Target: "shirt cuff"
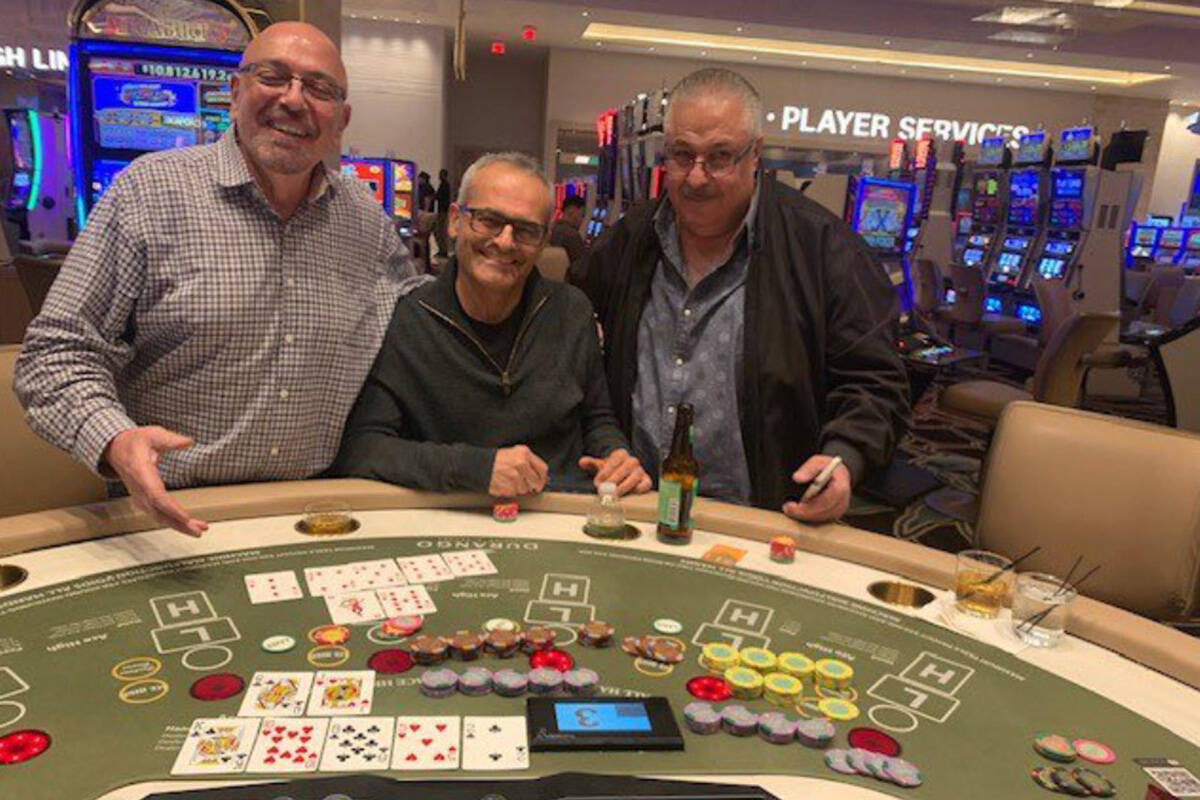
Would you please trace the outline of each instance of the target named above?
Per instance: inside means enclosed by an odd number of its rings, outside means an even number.
[[[497,449],[462,445],[452,472],[452,481],[455,486],[470,491],[486,493],[490,485]]]
[[[857,486],[863,474],[865,467],[865,459],[858,449],[844,440],[830,440],[823,448],[823,453],[830,456],[840,456],[850,475],[851,487]]]
[[[138,427],[136,423],[118,408],[106,408],[92,414],[81,426],[76,437],[73,450],[74,457],[106,479],[117,479],[117,475],[103,460],[103,454],[109,443],[121,432]]]

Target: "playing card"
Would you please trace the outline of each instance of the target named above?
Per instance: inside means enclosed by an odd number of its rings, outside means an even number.
[[[251,604],[258,604],[300,599],[304,596],[294,571],[288,570],[275,572],[244,575],[245,583]]]
[[[366,715],[370,713],[373,697],[375,673],[372,669],[361,671],[322,671],[317,673],[310,694],[307,713],[312,716]]]
[[[391,756],[395,721],[392,717],[347,717],[331,719],[319,770],[324,771],[344,771],[387,770]]]
[[[287,772],[314,772],[318,766],[329,721],[328,719],[296,718],[264,718],[250,758],[247,771],[280,773]]]
[[[385,613],[373,590],[361,590],[342,594],[326,595],[325,599],[332,622],[336,624],[354,624],[374,621],[382,619],[386,616],[394,616]]]
[[[309,594],[315,597],[340,594],[353,591],[358,588],[350,571],[343,564],[334,566],[312,567],[304,569],[305,580],[308,586]]]
[[[468,716],[463,719],[463,745],[462,766],[463,770],[520,770],[529,768],[529,756],[525,716]]]
[[[443,559],[456,577],[495,574],[499,572],[486,552],[482,550],[473,550],[471,551],[456,551],[444,554]]]
[[[171,770],[171,775],[189,775],[235,773],[245,771],[260,721],[256,718],[201,718],[193,721],[182,747]]]
[[[446,580],[456,577],[439,554],[397,558],[396,560],[399,566],[408,582],[422,584]]]
[[[380,559],[370,561],[354,562],[347,565],[358,589],[375,589],[387,587],[405,585],[407,581],[396,562],[391,559]]]
[[[242,717],[291,716],[302,716],[310,693],[314,676],[312,672],[282,672],[260,671],[255,673],[245,693],[238,715]]]
[[[424,615],[436,612],[437,608],[429,593],[423,585],[417,584],[411,584],[407,586],[377,590],[376,594],[382,609],[382,614],[387,617],[418,614]]]
[[[460,762],[460,739],[461,719],[456,716],[403,716],[396,719],[396,724],[391,768],[395,770],[432,770],[457,769]]]

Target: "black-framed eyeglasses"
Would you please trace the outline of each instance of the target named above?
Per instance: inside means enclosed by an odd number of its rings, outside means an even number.
[[[524,246],[534,246],[542,243],[547,231],[546,225],[510,217],[494,210],[485,208],[475,208],[465,205],[458,205],[459,209],[467,214],[469,226],[475,233],[491,237],[499,236],[507,226],[511,226],[514,242]]]
[[[239,72],[251,75],[262,86],[269,89],[286,91],[294,80],[301,83],[303,93],[311,99],[327,103],[343,101],[347,95],[346,89],[330,79],[319,77],[309,77],[297,75],[282,66],[270,63],[248,63],[239,67]]]
[[[697,163],[701,164],[708,175],[715,177],[721,177],[731,173],[738,163],[750,153],[754,146],[756,140],[752,139],[739,153],[726,149],[717,149],[700,156],[687,147],[672,144],[666,148],[666,167],[673,172],[685,175],[690,172]]]

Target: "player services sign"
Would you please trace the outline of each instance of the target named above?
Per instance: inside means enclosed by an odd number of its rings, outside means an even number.
[[[770,124],[778,123],[780,130],[785,133],[887,139],[919,139],[927,135],[947,141],[963,140],[969,145],[979,144],[983,139],[999,136],[1008,136],[1015,140],[1031,130],[1027,125],[993,122],[966,121],[906,115],[900,118],[894,127],[891,115],[878,112],[830,108],[822,109],[803,106],[785,105],[778,114],[773,111],[766,113],[766,121]]]

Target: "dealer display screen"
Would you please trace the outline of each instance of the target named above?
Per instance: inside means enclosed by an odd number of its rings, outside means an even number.
[[[604,704],[582,703],[558,703],[555,707],[555,715],[558,731],[583,733],[596,732],[650,732],[651,723],[644,705],[638,702]]]

